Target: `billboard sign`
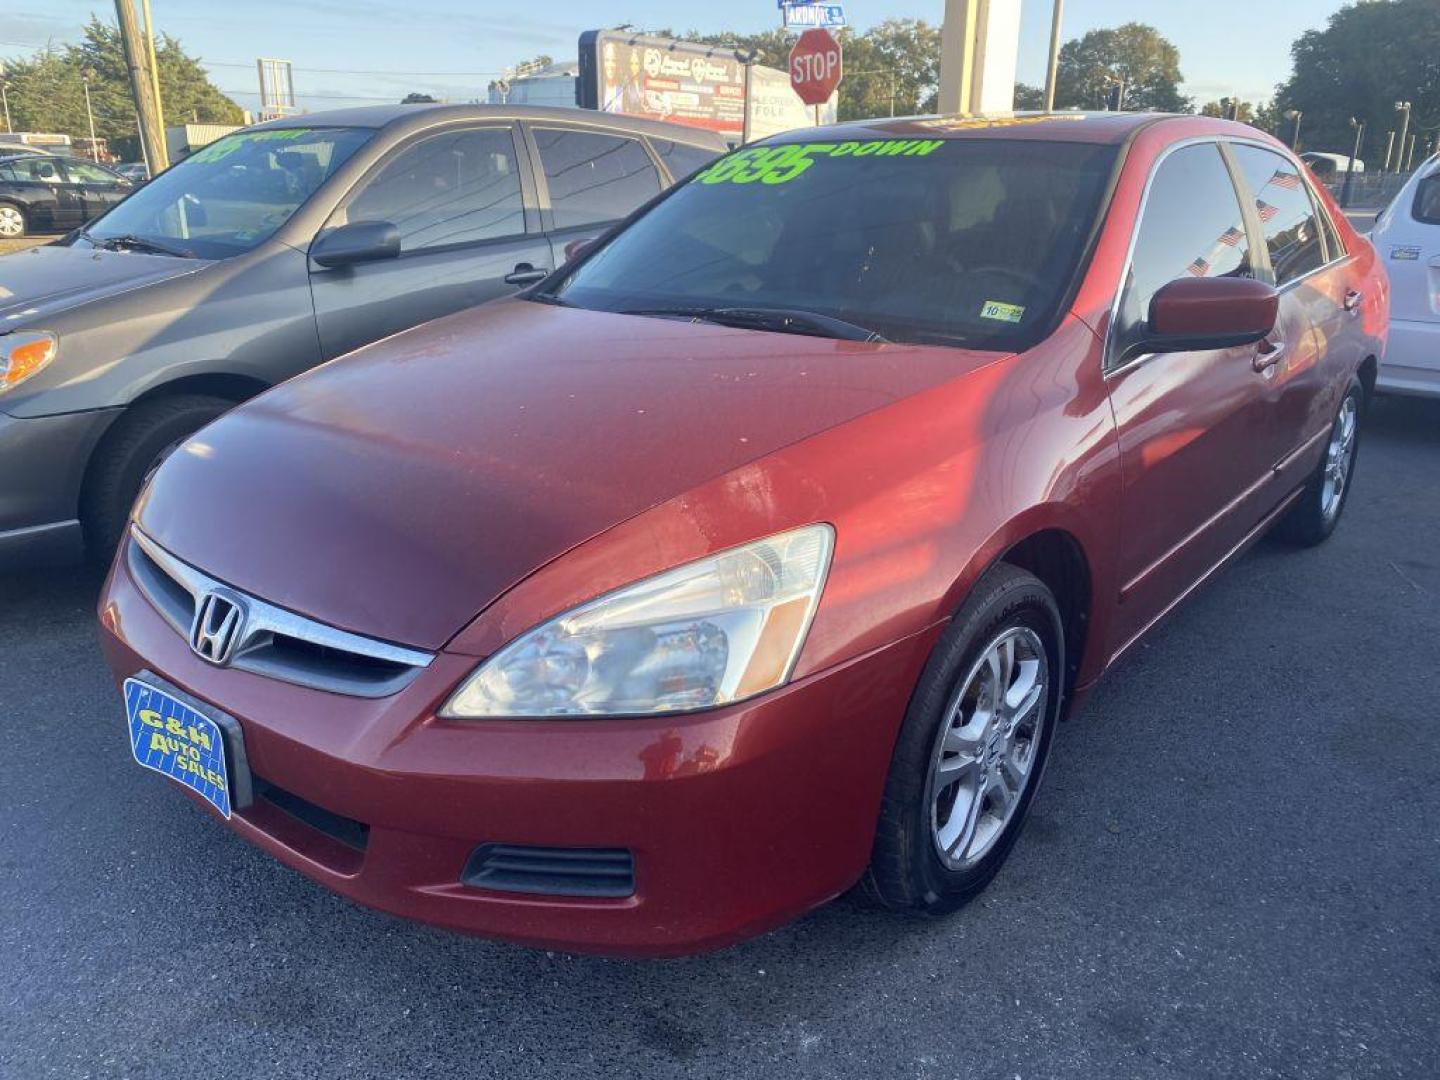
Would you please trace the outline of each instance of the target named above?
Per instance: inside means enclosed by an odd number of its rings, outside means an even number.
[[[716,47],[619,31],[587,31],[580,36],[577,103],[582,107],[704,128],[738,140],[743,136],[745,124],[745,64],[733,48]]]

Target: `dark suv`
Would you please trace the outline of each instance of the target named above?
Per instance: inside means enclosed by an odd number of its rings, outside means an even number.
[[[533,284],[566,259],[566,249],[597,234],[726,149],[718,135],[694,129],[567,109],[455,106],[387,106],[306,115],[238,131],[198,151],[62,242],[0,259],[0,462],[11,480],[0,492],[0,565],[17,561],[20,547],[56,556],[83,537],[94,553],[109,556],[143,477],[171,447],[232,405],[303,370],[392,333]]]

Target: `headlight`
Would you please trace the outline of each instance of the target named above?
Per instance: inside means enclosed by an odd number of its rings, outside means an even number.
[[[831,526],[819,523],[731,549],[609,593],[525,633],[481,665],[458,689],[439,714],[451,718],[635,715],[701,709],[736,701],[779,686],[788,679],[817,605],[831,558],[834,534]]]
[[[52,334],[41,332],[19,332],[0,336],[0,393],[7,391],[40,371],[54,359],[57,351],[57,338]]]

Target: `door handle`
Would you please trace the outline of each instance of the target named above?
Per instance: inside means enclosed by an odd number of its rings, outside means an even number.
[[[1363,299],[1363,293],[1357,290],[1351,289],[1344,294],[1343,305],[1346,310],[1353,313],[1357,311]]]
[[[523,286],[537,283],[549,275],[550,269],[542,267],[534,267],[530,262],[519,262],[512,272],[503,277],[505,283],[518,286]]]
[[[1268,372],[1273,369],[1285,351],[1285,343],[1263,338],[1257,346],[1252,362],[1254,371],[1258,373]]]

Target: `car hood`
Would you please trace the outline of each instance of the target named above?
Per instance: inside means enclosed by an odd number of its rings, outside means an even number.
[[[344,629],[428,649],[439,648],[504,591],[551,559],[635,514],[789,444],[1000,358],[1002,354],[933,347],[860,343],[595,312],[510,299],[440,320],[363,349],[283,384],[202,430],[166,460],[139,503],[139,525],[169,551],[239,589]]]
[[[0,320],[25,320],[26,325],[84,303],[187,274],[211,264],[206,261],[123,251],[113,252],[85,247],[45,245],[0,258]]]

